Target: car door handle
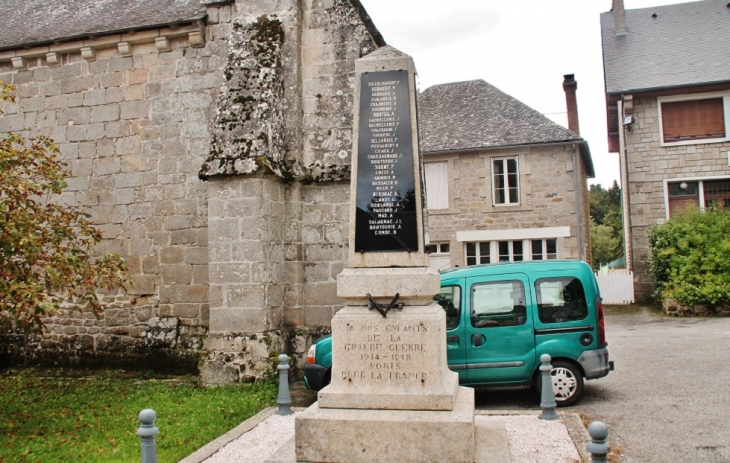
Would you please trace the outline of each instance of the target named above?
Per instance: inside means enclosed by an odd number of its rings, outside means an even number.
[[[459,336],[454,335],[452,336],[447,336],[446,340],[448,341],[446,342],[458,343],[459,341]]]
[[[485,335],[479,334],[473,334],[472,337],[472,342],[473,346],[477,347],[482,345],[485,343],[486,339]]]

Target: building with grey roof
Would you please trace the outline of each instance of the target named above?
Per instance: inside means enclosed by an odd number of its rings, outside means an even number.
[[[586,180],[595,176],[588,144],[579,134],[575,92],[577,85],[571,74],[564,82],[572,130],[562,127],[528,106],[482,80],[444,84],[428,88],[419,95],[420,143],[425,162],[429,236],[432,266],[439,269],[490,262],[574,258],[590,261],[590,239]]]
[[[609,151],[619,153],[624,210],[624,229],[627,266],[634,271],[635,286],[638,298],[648,298],[652,292],[647,263],[649,252],[646,234],[649,226],[669,219],[676,210],[690,203],[703,208],[715,202],[730,205],[730,56],[727,50],[730,39],[730,4],[725,0],[706,0],[629,10],[631,0],[614,0],[612,11],[600,15],[601,23],[607,112]]]

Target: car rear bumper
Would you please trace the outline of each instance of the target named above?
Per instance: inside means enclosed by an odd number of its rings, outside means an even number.
[[[324,367],[320,365],[316,364],[305,364],[303,368],[303,375],[305,384],[307,388],[313,390],[317,391],[321,390],[326,385],[322,383],[328,370]]]
[[[578,359],[578,361],[583,369],[586,379],[595,379],[607,376],[610,371],[613,371],[615,362],[609,361],[609,354],[608,349],[604,347],[604,348],[586,351],[584,351]]]

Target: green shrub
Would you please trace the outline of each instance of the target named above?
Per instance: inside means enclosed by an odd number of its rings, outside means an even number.
[[[691,206],[680,212],[675,213],[671,220],[661,225],[651,227],[649,231],[650,255],[649,265],[656,297],[662,299],[674,299],[685,305],[715,305],[721,303],[730,303],[730,210],[715,209],[711,208],[703,211]]]

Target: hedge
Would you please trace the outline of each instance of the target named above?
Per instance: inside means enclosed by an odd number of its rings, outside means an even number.
[[[650,256],[649,265],[654,287],[654,296],[662,300],[673,299],[685,305],[713,305],[730,303],[730,210],[710,208],[703,211],[695,207],[690,206],[681,211],[675,212],[670,220],[661,225],[655,225],[649,229]]]

